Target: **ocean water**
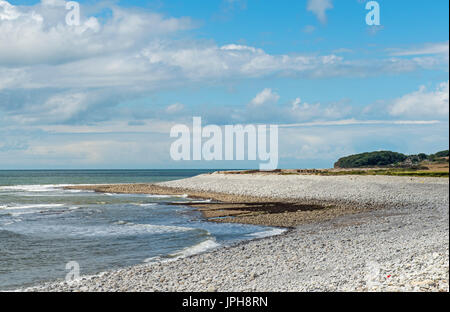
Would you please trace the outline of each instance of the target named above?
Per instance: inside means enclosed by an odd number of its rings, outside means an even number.
[[[75,261],[79,264],[81,277],[105,271],[147,262],[162,261],[206,251],[210,249],[248,239],[266,236],[277,233],[278,229],[258,226],[234,224],[218,224],[204,221],[199,213],[182,203],[192,200],[184,196],[169,196],[95,193],[88,191],[64,190],[62,186],[75,184],[124,183],[157,182],[190,177],[209,171],[205,170],[60,170],[56,171],[0,171],[0,290],[5,290],[34,285],[44,281],[63,280],[69,271],[66,267],[67,263]],[[167,203],[179,203],[171,206]]]

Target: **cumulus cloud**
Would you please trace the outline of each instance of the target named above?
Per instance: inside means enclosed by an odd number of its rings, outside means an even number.
[[[195,23],[187,18],[172,18],[145,11],[142,12],[111,6],[111,17],[102,22],[93,17],[84,16],[81,20],[81,25],[76,27],[66,25],[64,19],[66,12],[64,6],[52,5],[60,2],[47,1],[31,7],[4,5],[0,27],[0,72],[13,66],[22,70],[23,80],[14,80],[16,88],[48,88],[121,87],[151,90],[180,83],[206,81],[231,78],[253,78],[274,75],[315,78],[345,76],[373,75],[387,72],[392,73],[416,70],[421,66],[442,66],[441,60],[419,58],[415,59],[405,59],[391,58],[375,62],[365,61],[350,61],[334,54],[326,55],[305,55],[291,54],[271,55],[261,49],[249,46],[234,44],[218,46],[213,43],[190,40],[171,39],[169,35],[194,27]],[[5,88],[5,83],[0,88]]]
[[[426,86],[421,86],[419,90],[405,95],[393,101],[393,102],[389,109],[389,113],[394,116],[417,117],[448,118],[449,112],[449,81],[439,84],[434,91],[427,91]]]
[[[20,13],[16,10],[17,9],[13,6],[8,2],[0,0],[0,20],[8,20],[15,19],[20,16]]]
[[[66,10],[62,0],[46,0],[34,6],[14,6],[5,1],[0,0],[0,110],[5,117],[2,121],[14,120],[21,123],[69,123],[77,120],[87,122],[109,117],[120,100],[137,98],[148,95],[155,91],[180,86],[213,84],[219,82],[251,78],[281,77],[298,78],[351,77],[409,72],[422,68],[433,69],[446,67],[449,61],[441,56],[428,55],[411,58],[391,56],[373,62],[369,60],[349,60],[335,54],[270,54],[260,48],[234,43],[218,45],[213,42],[179,38],[179,33],[197,26],[190,18],[173,18],[150,12],[112,6],[105,7],[112,13],[102,21],[93,16],[83,15],[79,26],[68,26],[65,22]],[[319,112],[329,116],[339,116],[334,108],[325,109],[317,104],[309,104],[308,109],[300,105],[293,113],[288,105],[283,106],[283,113],[274,112],[275,116],[290,114],[301,120],[306,116],[314,116]],[[252,102],[255,107],[278,101],[277,94],[270,90],[264,90]],[[223,110],[238,118],[243,114],[228,108]],[[82,12],[98,13],[93,9],[86,8],[84,4]],[[165,113],[175,112],[179,107],[166,108]],[[98,107],[109,108],[96,115],[95,110],[101,111]],[[320,13],[318,3],[310,6]],[[330,6],[322,3],[322,9]],[[278,120],[286,120],[280,116]]]
[[[432,43],[419,47],[387,50],[384,56],[377,55],[376,61],[352,56],[345,47],[328,54],[310,53],[272,54],[258,47],[230,42],[221,46],[211,41],[197,40],[182,33],[198,26],[196,22],[188,18],[175,18],[147,11],[120,7],[106,2],[100,6],[107,14],[85,4],[82,5],[80,26],[70,26],[65,23],[66,10],[64,0],[44,0],[33,6],[15,6],[6,1],[0,0],[0,132],[3,136],[0,146],[0,164],[11,168],[30,164],[47,167],[66,167],[68,163],[84,167],[92,166],[127,167],[131,164],[142,167],[159,166],[167,167],[168,153],[168,133],[175,120],[186,123],[192,122],[191,113],[200,113],[208,123],[280,123],[281,156],[315,160],[318,155],[327,155],[327,162],[353,150],[355,143],[366,144],[368,138],[376,142],[387,123],[380,120],[359,120],[346,100],[335,102],[316,102],[298,97],[285,99],[271,88],[264,89],[237,105],[213,107],[209,104],[198,109],[176,102],[172,105],[153,107],[150,102],[138,107],[118,104],[149,95],[155,91],[183,87],[214,85],[245,79],[281,77],[315,79],[334,77],[361,77],[411,72],[422,69],[448,70],[448,43]],[[388,113],[402,117],[400,121],[392,121],[391,128],[383,133],[383,140],[401,141],[411,132],[406,131],[397,137],[391,135],[407,126],[436,127],[434,145],[443,141],[442,125],[433,120],[408,120],[404,118],[414,116],[441,119],[448,115],[448,81],[430,92],[424,87],[393,102]],[[333,6],[331,0],[309,0],[307,9],[322,22],[326,23],[326,14]],[[303,127],[323,128],[318,130],[302,133]],[[422,149],[427,143],[415,139],[414,143]],[[416,137],[431,138],[420,129]],[[329,127],[341,126],[341,130],[330,133]],[[345,132],[350,127],[362,127],[351,131],[352,135]],[[375,128],[370,134],[362,126]],[[302,30],[312,32],[315,28],[310,26]],[[239,2],[224,0],[235,4]]]
[[[165,35],[194,27],[192,21],[187,18],[167,18],[157,13],[135,11],[130,9],[123,9],[115,6],[111,6],[112,18],[101,24],[97,18],[83,16],[79,26],[71,26],[66,24],[65,19],[67,12],[65,6],[65,1],[43,1],[38,5],[26,7],[16,7],[3,0],[0,6],[4,8],[0,16],[0,64],[12,65],[51,64],[67,62],[90,57],[126,51],[137,48],[156,36]]]
[[[287,101],[281,100],[281,96],[270,88],[266,88],[260,92],[245,106],[225,106],[220,108],[220,111],[203,111],[201,115],[207,119],[220,124],[241,123],[269,123],[284,124],[317,121],[328,121],[350,116],[352,112],[352,108],[346,99],[337,102],[321,103],[317,102],[313,103],[304,102],[298,97],[293,100]]]
[[[276,75],[315,78],[341,76],[374,75],[387,72],[392,73],[416,70],[421,66],[442,66],[441,62],[421,58],[413,59],[391,58],[375,62],[365,61],[350,61],[334,54],[327,55],[269,54],[261,49],[249,46],[234,44],[218,46],[213,43],[190,40],[171,39],[169,35],[195,27],[195,22],[187,18],[172,18],[146,11],[142,12],[111,6],[111,17],[102,23],[94,17],[82,16],[81,25],[76,27],[66,25],[64,19],[66,12],[64,6],[49,6],[50,1],[38,5],[30,7],[15,7],[8,4],[7,8],[0,23],[0,66],[21,68],[28,79],[16,82],[17,88],[115,87],[143,85],[143,88],[151,90],[160,87],[159,82],[168,85],[185,80],[194,82],[228,78],[252,78]]]
[[[302,121],[320,118],[321,120],[338,119],[348,115],[351,111],[351,107],[344,104],[346,102],[344,101],[336,103],[331,103],[325,106],[320,103],[316,103],[312,104],[306,102],[302,102],[302,101],[299,97],[292,101],[288,116],[291,116],[291,120]]]
[[[251,105],[256,106],[260,106],[269,103],[276,103],[279,99],[280,98],[278,94],[274,92],[269,88],[266,88],[255,96],[256,97],[252,99],[251,104]]]
[[[333,8],[333,5],[331,0],[308,0],[307,6],[307,10],[310,11],[315,14],[318,19],[321,23],[326,23],[327,19],[326,14],[326,10],[329,10]]]

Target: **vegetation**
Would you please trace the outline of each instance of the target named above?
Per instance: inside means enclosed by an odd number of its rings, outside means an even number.
[[[446,150],[438,152],[433,155],[435,157],[449,157],[449,150]]]
[[[441,158],[448,157],[449,157],[449,150],[444,150],[428,156],[428,160],[433,161],[435,161]],[[448,162],[448,159],[447,160]]]
[[[410,155],[408,156],[403,154],[390,151],[379,151],[352,155],[340,158],[334,165],[335,168],[358,168],[381,167],[410,168],[408,169],[427,169],[421,165],[424,161],[433,162],[448,162],[449,151],[445,150],[429,155],[422,153],[415,155]]]
[[[449,171],[433,171],[417,170],[395,169],[372,169],[370,170],[357,170],[335,171],[321,172],[320,175],[380,175],[399,176],[430,177],[449,177]]]
[[[358,154],[352,155],[345,157],[340,158],[334,165],[335,168],[355,168],[368,167],[385,166],[404,161],[409,157],[403,154],[390,151],[378,151],[376,152],[369,152]]]
[[[335,169],[279,169],[261,172],[260,170],[253,169],[249,170],[229,171],[223,171],[223,173],[232,174],[256,174],[260,173],[265,174],[290,175],[323,175],[327,176],[350,175],[380,175],[399,176],[422,177],[449,177],[449,151],[445,150],[429,155],[422,153],[414,155],[406,155],[390,151],[381,151],[352,155],[341,158],[335,163]]]

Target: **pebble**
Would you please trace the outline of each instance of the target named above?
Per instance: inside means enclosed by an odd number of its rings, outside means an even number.
[[[372,203],[382,204],[385,208],[380,210],[366,211],[356,214],[341,216],[329,221],[304,224],[277,236],[260,239],[169,262],[141,264],[108,274],[102,274],[93,279],[86,279],[69,284],[57,282],[24,289],[28,291],[164,291],[168,290],[181,291],[363,291],[449,291],[449,179],[375,176],[296,176],[230,175],[214,174],[161,183],[167,186],[189,188],[198,190],[257,196],[273,195],[279,198],[293,199],[344,200],[359,203],[362,207]]]

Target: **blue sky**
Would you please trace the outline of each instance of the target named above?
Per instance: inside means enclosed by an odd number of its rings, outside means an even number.
[[[192,116],[201,116],[205,124],[279,124],[279,167],[329,167],[341,156],[364,151],[388,149],[406,153],[431,153],[448,148],[448,88],[449,2],[444,0],[426,1],[395,1],[379,0],[381,26],[368,26],[365,22],[367,0],[347,0],[264,1],[260,0],[80,1],[81,25],[74,27],[65,24],[65,0],[26,1],[0,0],[0,169],[63,168],[229,168],[256,167],[258,162],[175,162],[170,159],[170,127],[177,123],[192,124]]]

